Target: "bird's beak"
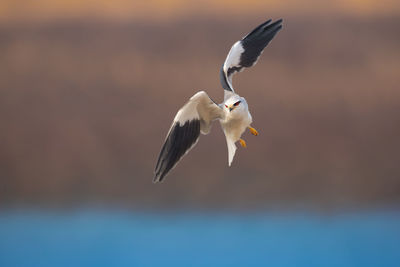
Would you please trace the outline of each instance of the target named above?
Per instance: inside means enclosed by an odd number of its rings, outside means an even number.
[[[231,112],[234,108],[232,105],[230,106],[229,107],[229,111]]]

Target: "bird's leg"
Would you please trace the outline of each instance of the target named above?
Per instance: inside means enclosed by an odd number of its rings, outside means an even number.
[[[250,126],[248,127],[252,135],[253,134],[254,136],[258,136],[259,135],[258,131],[254,128]]]
[[[242,147],[246,148],[247,147],[246,143],[243,139],[239,139],[239,141]]]

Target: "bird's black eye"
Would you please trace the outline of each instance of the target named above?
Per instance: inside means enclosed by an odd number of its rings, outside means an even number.
[[[238,106],[241,102],[242,101],[237,101],[239,102],[234,103],[234,106]]]

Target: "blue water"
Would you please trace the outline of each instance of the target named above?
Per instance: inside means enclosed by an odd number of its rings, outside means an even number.
[[[54,267],[71,266],[215,266],[319,266],[364,266],[400,266],[400,212],[383,212],[349,213],[326,216],[303,213],[273,214],[269,213],[256,215],[242,214],[191,214],[185,213],[169,214],[153,214],[109,211],[86,211],[68,212],[38,212],[7,211],[0,212],[0,266],[50,266]]]

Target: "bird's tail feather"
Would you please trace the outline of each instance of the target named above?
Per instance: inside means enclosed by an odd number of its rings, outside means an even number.
[[[237,149],[234,141],[227,136],[226,136],[228,151],[228,164],[230,167],[233,160],[235,153],[236,149]]]

